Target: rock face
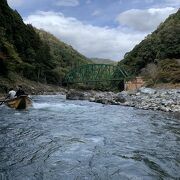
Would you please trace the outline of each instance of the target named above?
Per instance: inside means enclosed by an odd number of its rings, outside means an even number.
[[[146,88],[142,87],[136,91],[124,91],[119,93],[107,92],[101,92],[91,91],[85,92],[74,90],[69,91],[67,94],[67,99],[80,100],[88,100],[92,102],[95,102],[104,104],[121,105],[134,107],[142,109],[148,109],[165,111],[170,112],[180,112],[180,89],[170,89],[172,90],[163,89],[159,90],[150,88]]]

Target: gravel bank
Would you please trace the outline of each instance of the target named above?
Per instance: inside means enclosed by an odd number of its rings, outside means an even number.
[[[124,91],[119,93],[107,92],[87,91],[86,92],[82,91],[72,90],[68,91],[67,95],[67,99],[76,100],[88,100],[92,102],[95,102],[104,104],[121,105],[134,107],[142,109],[146,109],[159,110],[169,112],[180,112],[180,89],[158,89],[146,88],[142,87],[136,91]]]

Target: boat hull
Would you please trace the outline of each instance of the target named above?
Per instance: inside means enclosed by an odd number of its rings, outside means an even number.
[[[24,95],[20,96],[16,98],[9,100],[8,99],[5,103],[8,107],[16,109],[26,109],[31,106],[32,106],[32,102],[28,96],[27,95]]]

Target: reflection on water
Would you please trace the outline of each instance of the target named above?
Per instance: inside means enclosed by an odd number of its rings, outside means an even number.
[[[66,101],[64,97],[60,96],[33,96],[34,106],[28,111],[18,111],[12,110],[4,106],[1,107],[0,112],[0,179],[24,180],[28,179],[71,179],[100,179],[104,180],[109,179],[120,179],[124,180],[129,179],[180,179],[180,130],[179,115],[160,112],[146,111],[126,107],[96,104],[84,101]]]

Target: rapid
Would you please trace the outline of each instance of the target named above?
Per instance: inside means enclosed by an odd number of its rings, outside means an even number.
[[[106,105],[85,101],[80,101],[66,100],[64,96],[60,95],[45,95],[43,96],[33,96],[33,107],[25,111],[21,111],[13,110],[5,106],[0,106],[0,180],[50,180],[61,180],[83,179],[92,180],[133,179],[137,180],[172,179],[180,179],[180,125],[179,114],[148,110],[142,110],[130,107],[111,105]]]

